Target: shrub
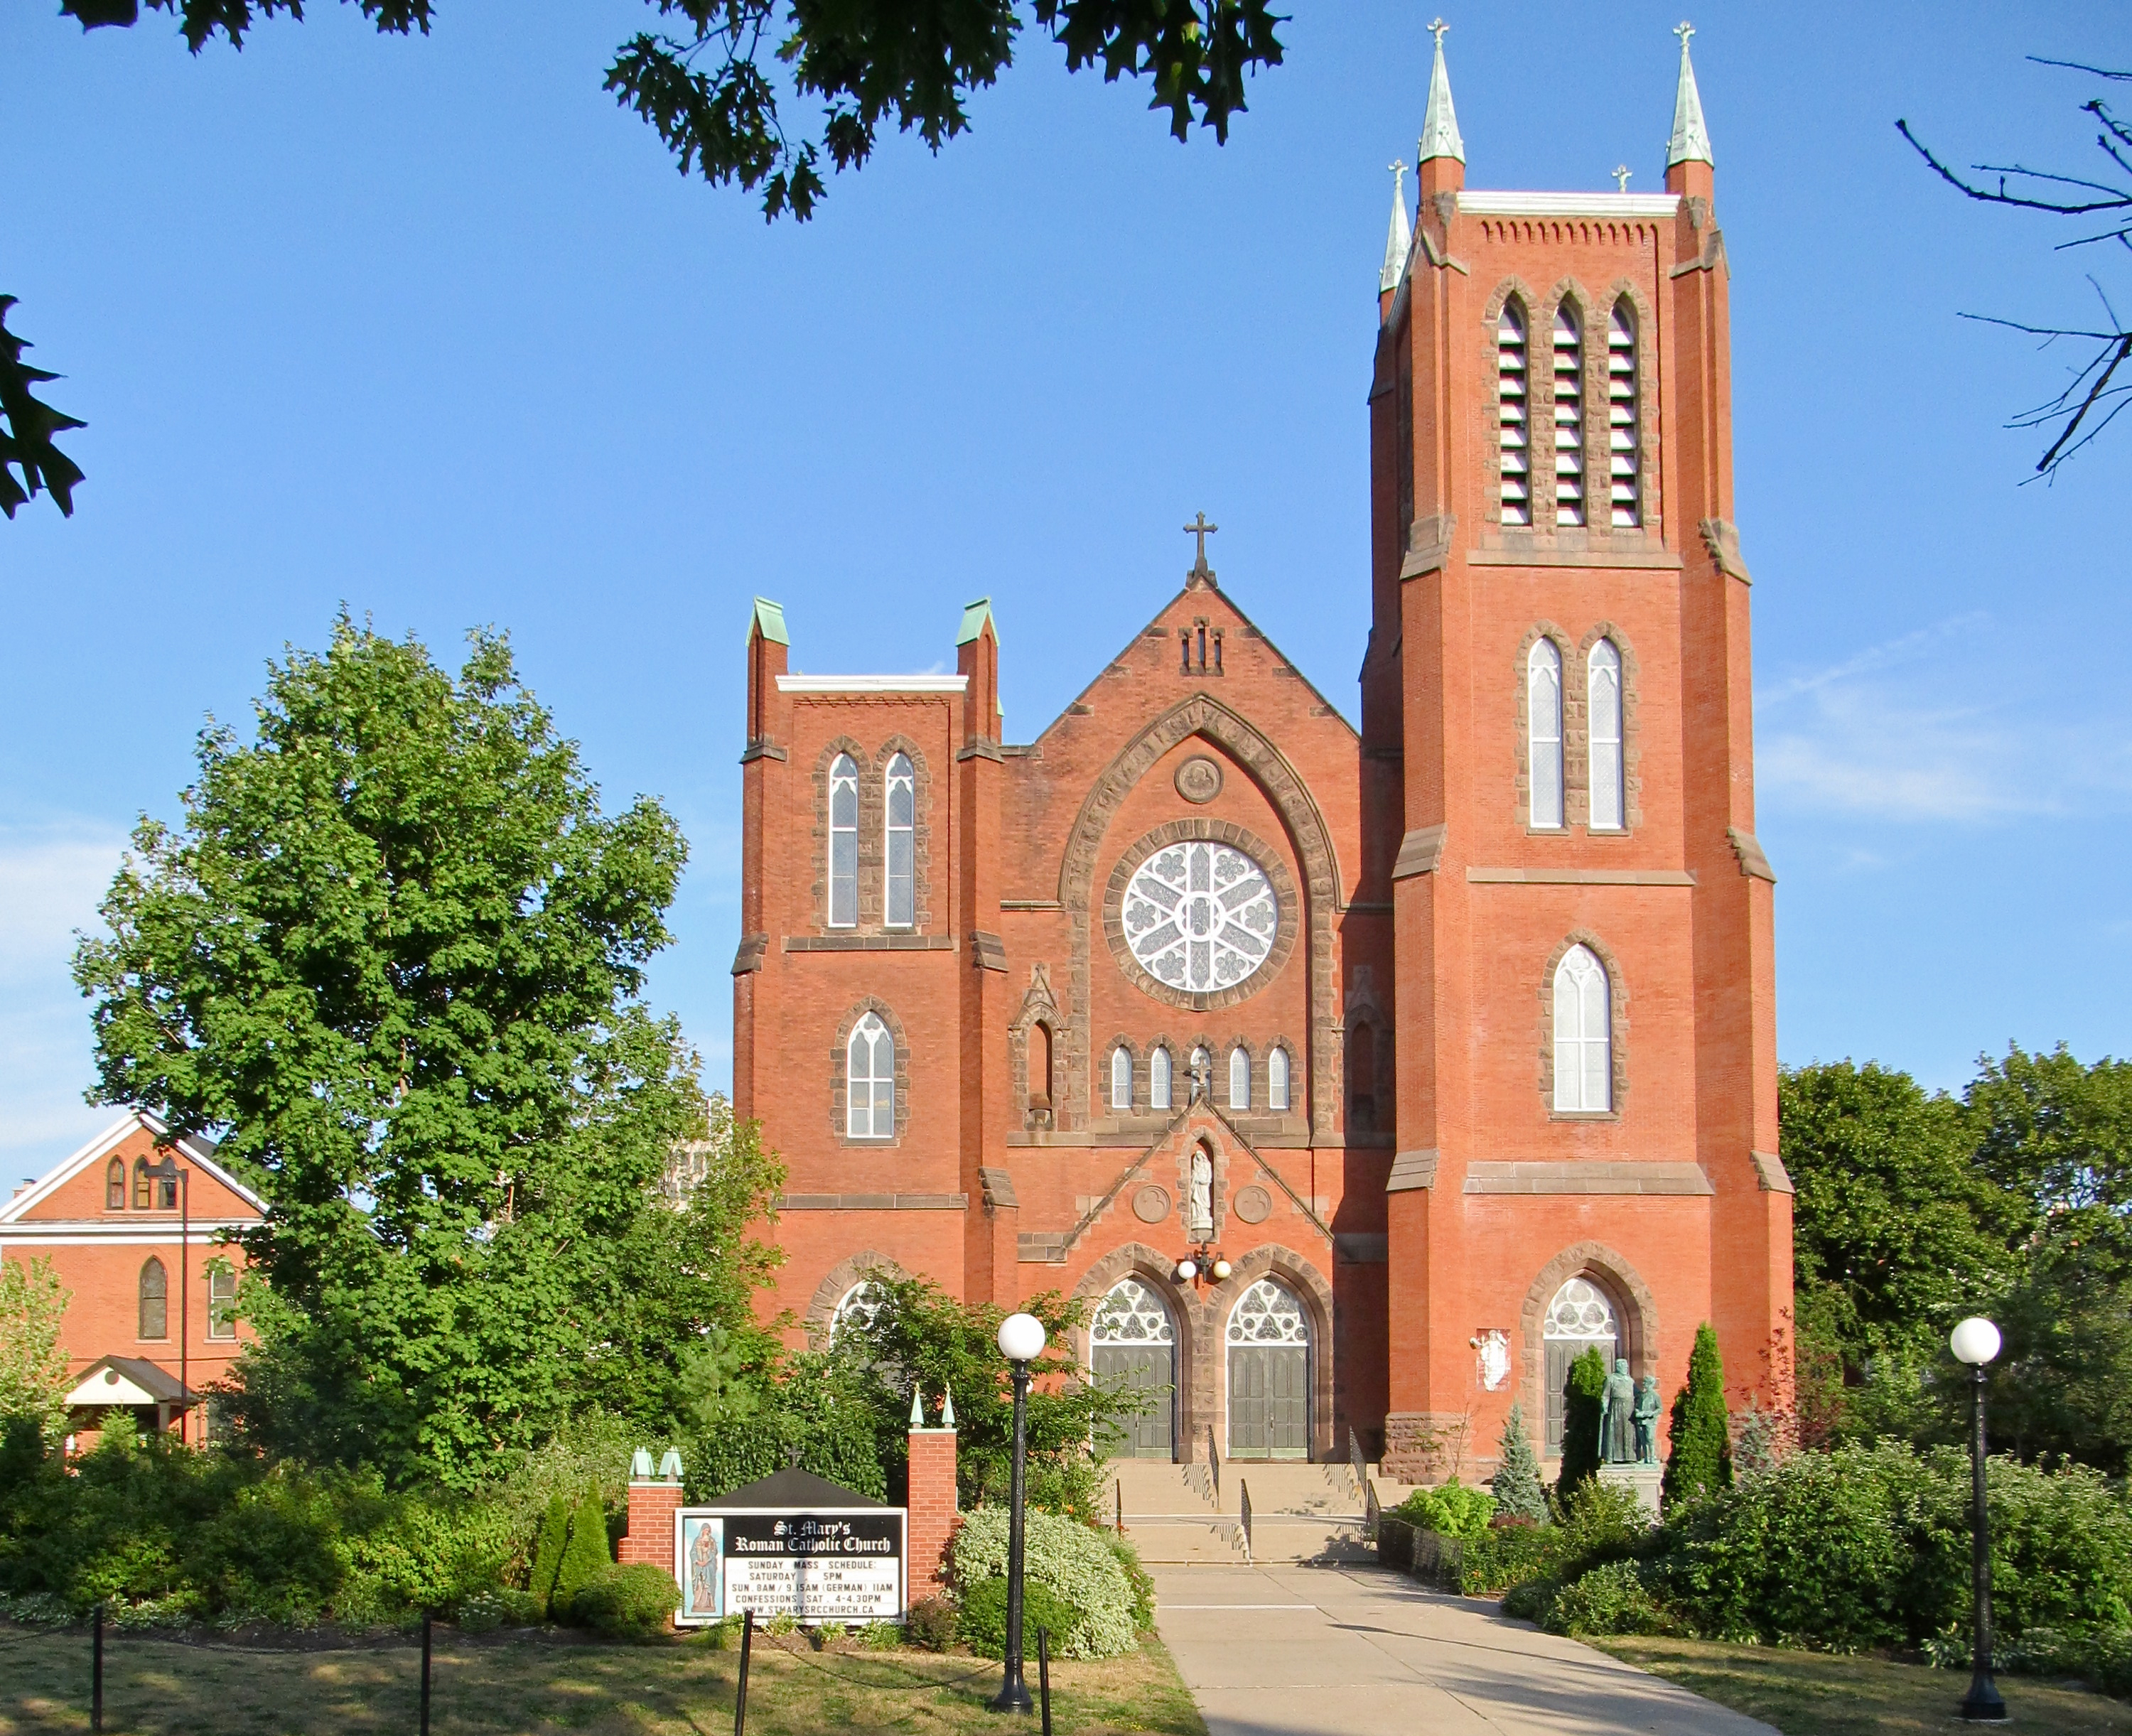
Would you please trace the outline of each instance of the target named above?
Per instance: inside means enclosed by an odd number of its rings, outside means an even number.
[[[1715,1330],[1707,1321],[1699,1326],[1690,1358],[1688,1384],[1676,1397],[1671,1418],[1669,1452],[1662,1485],[1662,1499],[1668,1508],[1683,1498],[1728,1489],[1733,1481],[1728,1417],[1724,1401],[1721,1357]]]
[[[888,1651],[899,1649],[905,1640],[903,1628],[893,1621],[876,1621],[867,1623],[858,1630],[858,1640],[862,1647],[870,1651]]]
[[[1031,1508],[1025,1513],[1025,1582],[1043,1585],[1078,1614],[1077,1623],[1060,1633],[1057,1655],[1079,1659],[1123,1656],[1136,1649],[1132,1590],[1125,1571],[1099,1532],[1074,1520]],[[957,1533],[952,1555],[957,1583],[967,1590],[1006,1572],[1009,1516],[1004,1508],[981,1507],[970,1513]]]
[[[1007,1583],[1004,1576],[982,1580],[967,1591],[963,1600],[959,1632],[963,1641],[982,1657],[1003,1657],[1006,1641]],[[1048,1642],[1052,1656],[1068,1655],[1060,1637],[1074,1633],[1083,1623],[1083,1614],[1050,1588],[1025,1575],[1023,1602],[1023,1649],[1026,1657],[1035,1657],[1037,1629],[1048,1630]]]
[[[1617,1560],[1586,1571],[1556,1591],[1540,1619],[1549,1631],[1572,1636],[1675,1634],[1682,1632],[1682,1623],[1654,1591],[1649,1571],[1634,1560]]]
[[[543,1618],[541,1601],[531,1593],[507,1588],[497,1588],[473,1594],[461,1601],[456,1614],[457,1625],[464,1632],[478,1634],[504,1628],[535,1626]]]
[[[905,1625],[905,1634],[910,1642],[928,1651],[942,1652],[955,1642],[960,1620],[953,1602],[945,1596],[935,1595],[919,1599],[909,1606]]]
[[[665,1634],[680,1602],[681,1592],[671,1572],[654,1564],[640,1562],[607,1566],[576,1590],[571,1604],[574,1619],[608,1637],[643,1641]]]
[[[1580,1484],[1596,1478],[1601,1461],[1601,1431],[1607,1369],[1604,1355],[1594,1346],[1573,1360],[1566,1379],[1564,1429],[1560,1472],[1557,1486],[1558,1498],[1566,1499]]]
[[[1553,1578],[1541,1577],[1524,1581],[1510,1588],[1501,1597],[1501,1608],[1503,1614],[1545,1626],[1561,1589],[1560,1583]]]
[[[1455,1477],[1440,1487],[1415,1489],[1393,1511],[1395,1518],[1451,1538],[1468,1539],[1484,1533],[1496,1506],[1493,1497],[1482,1490],[1462,1487]]]
[[[569,1537],[571,1506],[563,1493],[551,1494],[536,1542],[530,1576],[530,1592],[538,1599],[543,1616],[552,1614],[556,1585]]]
[[[1539,1463],[1525,1429],[1521,1404],[1513,1402],[1499,1444],[1499,1466],[1491,1481],[1491,1489],[1499,1513],[1539,1523],[1549,1517]]]
[[[579,1591],[598,1580],[612,1561],[604,1511],[596,1492],[588,1491],[571,1515],[567,1542],[557,1571],[550,1601],[551,1618],[577,1621],[574,1602]]]
[[[1592,1478],[1578,1484],[1561,1505],[1558,1522],[1545,1526],[1491,1527],[1462,1545],[1454,1588],[1468,1595],[1485,1594],[1541,1579],[1567,1581],[1592,1567],[1624,1558],[1651,1547],[1652,1533],[1632,1490]]]
[[[1105,1536],[1105,1542],[1124,1573],[1130,1594],[1130,1616],[1136,1633],[1153,1632],[1155,1623],[1155,1591],[1153,1580],[1142,1564],[1136,1547],[1112,1532]]]

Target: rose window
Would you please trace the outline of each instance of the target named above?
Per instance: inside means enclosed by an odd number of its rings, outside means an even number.
[[[1133,874],[1123,899],[1122,918],[1126,938],[1136,960],[1157,981],[1174,989],[1198,993],[1227,989],[1246,980],[1263,965],[1273,949],[1279,928],[1279,899],[1264,870],[1251,857],[1226,844],[1194,841],[1174,844],[1157,851]]]

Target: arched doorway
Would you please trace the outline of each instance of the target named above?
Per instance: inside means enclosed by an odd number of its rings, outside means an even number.
[[[1308,1317],[1298,1296],[1275,1280],[1262,1278],[1247,1287],[1231,1312],[1227,1327],[1228,1454],[1232,1459],[1308,1459],[1309,1441],[1312,1341]]]
[[[1145,1409],[1121,1424],[1117,1456],[1171,1460],[1174,1456],[1176,1408],[1176,1332],[1174,1321],[1164,1299],[1140,1278],[1126,1277],[1109,1292],[1096,1314],[1091,1329],[1091,1371],[1097,1383],[1106,1388],[1145,1395]]]
[[[1564,1393],[1570,1364],[1587,1349],[1598,1348],[1611,1369],[1613,1360],[1621,1354],[1619,1320],[1613,1302],[1589,1277],[1579,1275],[1565,1282],[1549,1303],[1544,1323],[1545,1415],[1544,1455],[1558,1456],[1562,1450],[1566,1404]]]

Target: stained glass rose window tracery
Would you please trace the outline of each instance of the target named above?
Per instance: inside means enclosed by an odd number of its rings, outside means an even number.
[[[1136,870],[1126,889],[1121,913],[1126,937],[1135,958],[1155,980],[1173,989],[1200,993],[1227,989],[1248,979],[1270,957],[1280,928],[1279,899],[1265,870],[1248,856],[1227,844],[1189,840],[1159,849]]]

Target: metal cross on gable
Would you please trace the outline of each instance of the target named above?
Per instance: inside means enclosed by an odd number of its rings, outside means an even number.
[[[1195,521],[1183,527],[1185,533],[1195,535],[1198,540],[1195,571],[1205,571],[1207,566],[1206,559],[1205,538],[1207,535],[1218,531],[1219,526],[1208,522],[1203,511],[1195,514]]]

